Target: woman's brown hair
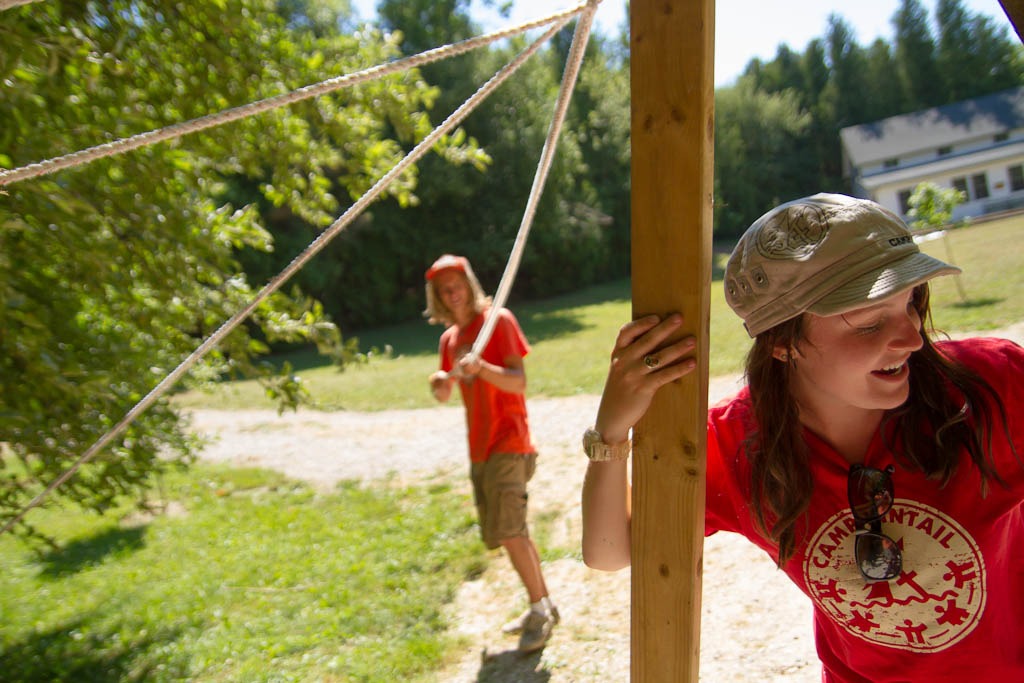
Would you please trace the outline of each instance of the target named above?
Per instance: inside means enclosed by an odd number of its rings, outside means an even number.
[[[904,466],[921,471],[944,487],[954,475],[962,449],[966,451],[981,473],[982,496],[990,479],[1004,484],[992,462],[991,445],[996,422],[994,412],[998,413],[1009,441],[1005,410],[994,389],[982,377],[942,354],[930,340],[931,326],[928,283],[915,287],[912,302],[921,317],[923,346],[909,360],[911,376],[909,399],[900,407],[887,413],[883,421],[883,432]],[[781,568],[796,549],[796,521],[807,511],[813,490],[808,451],[798,413],[798,407],[790,392],[793,360],[781,362],[772,357],[775,348],[798,348],[806,339],[802,315],[782,323],[758,335],[746,361],[746,375],[758,428],[746,442],[746,454],[750,464],[752,509],[762,532],[778,546],[778,563]]]

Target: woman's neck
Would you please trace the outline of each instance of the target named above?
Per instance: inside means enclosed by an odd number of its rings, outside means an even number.
[[[799,419],[804,426],[812,431],[830,445],[850,464],[862,464],[869,446],[874,437],[885,411],[878,409],[860,409],[848,406],[832,411],[823,411],[812,408],[807,408],[799,404]]]

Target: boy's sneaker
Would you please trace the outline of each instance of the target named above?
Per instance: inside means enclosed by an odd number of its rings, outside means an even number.
[[[522,633],[531,613],[531,608],[527,607],[525,611],[518,617],[504,624],[502,628],[502,632],[509,635],[513,635]],[[554,624],[558,624],[560,620],[560,616],[557,607],[552,605],[550,609],[550,613],[554,620]]]
[[[553,610],[545,613],[531,611],[527,617],[521,635],[518,650],[523,653],[528,653],[541,649],[549,638],[553,627],[557,621]]]

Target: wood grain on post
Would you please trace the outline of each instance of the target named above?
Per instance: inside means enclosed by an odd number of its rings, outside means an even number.
[[[630,42],[632,117],[632,293],[634,317],[680,311],[685,317],[683,333],[698,336],[698,368],[678,383],[663,387],[634,431],[632,553],[632,605],[631,680],[673,683],[698,680],[704,512],[709,310],[713,185],[713,104],[714,0],[632,0],[630,8]]]

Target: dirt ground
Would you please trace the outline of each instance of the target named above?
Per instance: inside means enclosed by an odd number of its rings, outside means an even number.
[[[540,452],[536,475],[529,485],[531,529],[544,529],[543,545],[570,557],[543,563],[544,576],[562,619],[544,650],[525,657],[516,652],[517,638],[500,634],[501,625],[525,608],[525,592],[506,558],[495,550],[484,574],[463,584],[449,610],[455,634],[465,645],[438,677],[443,681],[561,682],[629,680],[630,570],[608,573],[589,569],[578,559],[581,520],[580,491],[587,460],[579,450],[579,439],[596,414],[598,396],[565,397],[528,399],[531,429]],[[461,407],[447,406],[429,409],[363,413],[302,411],[281,416],[272,411],[194,411],[193,428],[212,437],[212,443],[201,453],[201,459],[276,469],[325,490],[344,479],[406,483],[450,482],[468,495],[464,416]],[[713,682],[820,681],[820,670],[813,643],[810,601],[779,572],[766,554],[735,534],[719,533],[704,542],[700,679]],[[709,403],[735,392],[739,377],[713,378],[709,391]],[[985,335],[1006,337],[1024,344],[1023,323]]]

